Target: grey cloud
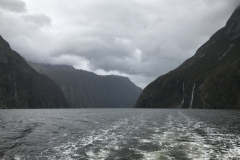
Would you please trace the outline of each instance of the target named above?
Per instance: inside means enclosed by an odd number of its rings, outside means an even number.
[[[21,0],[1,0],[0,3],[0,7],[1,9],[10,11],[15,12],[23,12],[28,10],[26,10],[26,6],[25,2],[24,2]]]
[[[110,40],[97,37],[84,37],[80,38],[76,38],[71,41],[67,42],[65,40],[64,43],[56,48],[57,49],[51,52],[53,52],[52,56],[58,56],[63,54],[74,55],[78,55],[86,58],[90,60],[91,60],[112,56],[117,57],[121,57],[123,58],[128,56],[132,52],[133,48],[131,45],[131,41],[127,39],[119,38],[111,38]]]
[[[12,46],[26,58],[34,61],[43,62],[67,64],[76,66],[80,68],[104,74],[114,73],[128,76],[137,84],[143,87],[159,76],[168,72],[178,66],[184,61],[195,53],[198,47],[208,40],[212,34],[225,25],[227,20],[238,3],[238,1],[214,0],[153,0],[101,0],[103,1],[94,0],[84,1],[74,0],[70,3],[65,0],[60,1],[54,0],[44,2],[40,1],[24,0],[28,7],[35,8],[39,11],[29,12],[24,15],[15,16],[5,13],[0,16],[4,21],[0,22],[0,33],[7,38]]]
[[[22,18],[25,20],[23,21],[30,22],[37,24],[38,26],[51,25],[51,18],[48,16],[42,13],[41,14],[27,15],[22,16]]]
[[[226,20],[234,7],[234,5],[230,4],[226,7],[226,2],[213,0],[207,2],[186,0],[186,4],[177,3],[168,8],[158,8],[156,4],[154,6],[150,4],[146,5],[140,3],[135,7],[130,5],[126,6],[125,1],[119,2],[121,7],[125,9],[115,11],[116,7],[110,7],[118,4],[110,3],[107,9],[111,9],[104,12],[102,6],[94,6],[95,12],[95,17],[90,12],[89,21],[96,22],[94,26],[87,26],[91,28],[85,34],[85,36],[94,35],[97,37],[101,37],[101,43],[90,42],[84,43],[79,42],[74,44],[73,46],[66,44],[65,47],[68,47],[68,54],[78,55],[89,60],[89,67],[93,70],[101,69],[107,72],[114,71],[131,75],[141,75],[147,77],[156,77],[173,69],[182,63],[186,59],[195,53],[196,49],[216,31],[225,24]],[[116,36],[128,38],[131,42],[130,46],[119,45],[119,46],[113,43],[113,38],[109,40],[105,37],[118,37]],[[137,48],[141,50],[142,54],[140,62],[136,60],[131,56]],[[58,54],[67,54],[63,52],[58,52]],[[96,19],[98,18],[102,21],[100,22]],[[217,8],[212,8],[213,5]]]

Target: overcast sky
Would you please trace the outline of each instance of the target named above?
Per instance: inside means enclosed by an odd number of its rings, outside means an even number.
[[[148,84],[159,76],[164,74],[175,68],[188,58],[195,54],[197,48],[209,39],[211,35],[224,26],[227,20],[237,6],[239,0],[0,0],[0,35],[9,42],[12,48],[22,55],[26,59],[34,62],[71,65],[76,68],[91,71],[101,75],[112,74],[120,75],[129,77],[135,84],[143,88]]]

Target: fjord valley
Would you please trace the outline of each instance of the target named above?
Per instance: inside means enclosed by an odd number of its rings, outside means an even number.
[[[16,52],[11,49],[9,44],[0,36],[0,108],[60,108],[69,108],[70,106],[68,102],[63,93],[56,83],[45,75],[40,74],[29,66],[25,60]]]
[[[1,76],[0,80],[1,84],[0,93],[0,108],[130,108],[134,105],[142,90],[133,83],[126,77],[112,75],[106,76],[100,76],[93,73],[82,70],[77,70],[71,66],[63,65],[47,65],[28,62],[28,64],[21,56],[21,55],[11,49],[9,44],[1,37],[0,42],[1,56],[0,62]]]
[[[238,0],[215,0],[159,0],[155,1],[143,0],[129,0],[125,1],[117,0],[73,0],[69,1],[65,0],[38,1],[30,0],[0,0],[0,33],[4,38],[0,37],[0,160],[7,160],[240,160],[240,154],[240,43],[240,8]],[[143,91],[137,86],[146,87]]]
[[[101,76],[94,73],[82,70],[78,70],[71,66],[65,65],[54,65],[34,63],[28,62],[30,65],[40,73],[44,74],[49,77],[57,83],[60,87],[66,97],[73,108],[132,108],[136,102],[140,95],[142,89],[138,87],[132,82],[131,82],[129,78],[120,76],[113,75]]]
[[[135,106],[137,108],[186,108],[225,109],[240,109],[240,31],[240,6],[238,6],[227,22],[225,27],[219,30],[205,43],[198,49],[194,56],[188,59],[176,69],[171,71],[168,73],[159,77],[147,86],[143,91]]]

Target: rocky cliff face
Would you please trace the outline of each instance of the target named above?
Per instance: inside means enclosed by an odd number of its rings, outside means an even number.
[[[40,74],[30,67],[22,57],[16,52],[12,50],[7,42],[0,36],[0,108],[65,108],[70,107],[68,103],[62,92],[55,82],[51,80],[51,79],[44,75]]]
[[[139,108],[227,108],[229,109],[240,108],[240,6],[234,12],[228,21],[225,27],[216,32],[209,40],[198,49],[194,56],[185,61],[185,62],[176,69],[164,75],[159,77],[145,88],[142,93],[135,106]]]
[[[72,107],[77,108],[128,108],[133,107],[142,90],[129,80],[128,78],[119,76],[100,76],[93,73],[82,70],[77,70],[71,66],[65,65],[52,65],[32,63],[30,61],[29,64],[39,72],[45,74],[56,82],[60,87],[71,104]]]

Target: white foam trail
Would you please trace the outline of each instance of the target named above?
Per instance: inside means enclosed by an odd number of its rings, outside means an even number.
[[[191,110],[192,106],[194,95],[195,83],[194,83],[192,91],[191,103],[190,104],[190,108]]]
[[[121,148],[120,143],[125,140],[124,139],[129,137],[129,135],[128,134],[135,130],[142,125],[143,125],[143,122],[141,122],[141,117],[138,122],[138,126],[129,125],[130,119],[131,118],[126,118],[112,124],[104,129],[102,129],[94,131],[83,137],[79,137],[76,142],[69,142],[58,147],[53,148],[59,153],[58,156],[64,159],[74,159],[73,157],[74,155],[78,156],[77,159],[91,159],[102,160],[106,159],[113,150],[118,150]],[[86,153],[86,155],[82,155],[78,154],[79,150],[80,150]],[[132,117],[131,120],[134,121],[136,117]]]
[[[240,150],[239,143],[240,139],[238,135],[230,134],[225,134],[221,133],[221,130],[217,129],[216,126],[199,121],[198,119],[190,118],[183,114],[182,112],[177,113],[179,114],[169,115],[164,126],[160,127],[163,132],[156,132],[152,134],[152,138],[145,140],[146,139],[140,140],[140,143],[145,143],[158,144],[162,149],[152,152],[147,152],[143,150],[139,149],[134,150],[144,155],[144,160],[167,159],[165,160],[177,159],[175,152],[172,156],[172,151],[176,151],[183,154],[184,157],[188,159],[199,160],[205,160],[214,159],[223,160],[240,158]],[[201,130],[206,133],[202,134],[195,131]],[[153,130],[159,131],[157,128],[153,128]]]
[[[221,130],[218,129],[216,125],[208,124],[198,120],[198,119],[190,118],[186,116],[181,113],[187,122],[188,130],[193,131],[196,129],[203,128],[205,133],[204,136],[198,135],[197,134],[198,138],[196,137],[193,139],[199,140],[193,143],[202,144],[206,147],[200,152],[204,153],[200,159],[211,159],[211,158],[220,160],[233,159],[240,159],[240,149],[239,145],[240,139],[239,135],[231,134],[221,133]],[[189,158],[191,158],[191,154],[189,154]],[[192,134],[196,136],[196,133]],[[192,158],[195,159],[197,158]]]
[[[150,126],[149,125],[150,121],[145,120],[149,117],[125,118],[113,123],[105,128],[100,129],[92,132],[87,135],[80,137],[76,141],[67,143],[55,148],[55,150],[59,153],[57,157],[63,159],[89,159],[93,160],[98,159],[103,160],[113,156],[112,153],[118,153],[130,139],[136,141],[136,145],[127,148],[143,156],[142,160],[153,160],[160,159],[171,160],[176,159],[180,155],[187,159],[200,160],[205,160],[214,159],[223,160],[236,158],[240,158],[239,148],[240,140],[239,136],[234,134],[228,134],[222,133],[220,129],[216,126],[185,115],[181,112],[170,114],[166,119],[165,116],[166,124],[162,125],[156,121],[150,124],[155,124]],[[141,134],[135,134],[137,128],[140,128]],[[154,148],[148,147],[148,145],[153,145]],[[142,148],[137,146],[146,146]],[[156,151],[154,147],[157,146]],[[84,152],[86,154],[80,154]]]

